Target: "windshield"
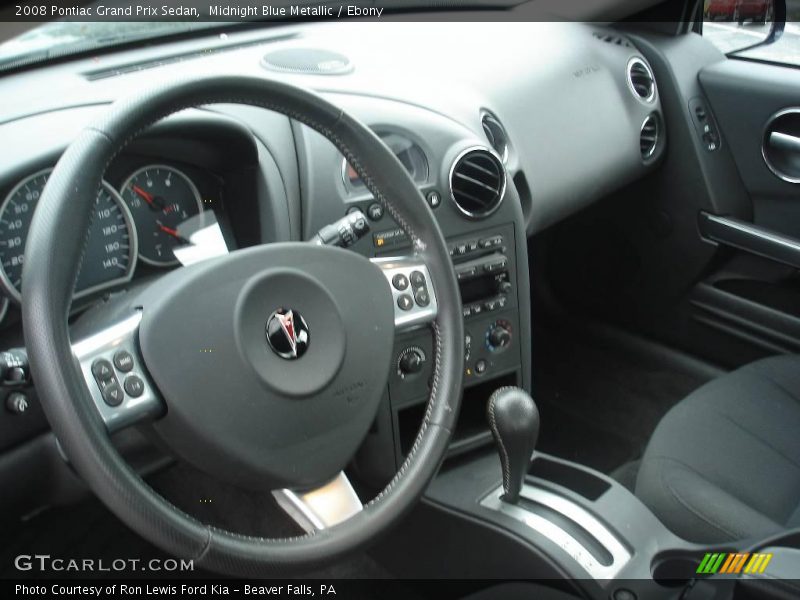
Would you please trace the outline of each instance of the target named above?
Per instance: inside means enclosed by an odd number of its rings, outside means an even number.
[[[178,34],[231,24],[216,22],[76,22],[54,21],[40,25],[0,45],[0,67],[16,63],[28,63],[84,51],[145,39]]]

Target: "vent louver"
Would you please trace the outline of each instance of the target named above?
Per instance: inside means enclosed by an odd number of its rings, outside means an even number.
[[[451,196],[458,209],[467,216],[474,218],[481,218],[487,216],[496,210],[502,201],[506,183],[506,174],[502,162],[496,155],[485,149],[476,148],[468,150],[461,154],[452,167],[450,176]]]
[[[658,118],[654,113],[646,118],[641,128],[640,137],[640,150],[642,158],[646,160],[652,157],[656,150],[660,134],[660,123]]]
[[[497,118],[488,112],[483,114],[482,119],[482,126],[487,139],[492,147],[498,153],[504,164],[508,158],[509,144],[507,135],[504,128]]]
[[[652,101],[655,96],[655,80],[652,72],[649,66],[640,59],[634,58],[629,62],[627,76],[629,85],[634,94],[642,100],[648,102]]]

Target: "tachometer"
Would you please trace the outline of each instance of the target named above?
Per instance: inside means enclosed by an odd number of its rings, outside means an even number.
[[[139,256],[144,262],[158,266],[169,266],[177,263],[172,249],[187,243],[178,232],[179,225],[202,212],[202,202],[197,188],[188,176],[175,168],[163,165],[149,165],[133,173],[124,184],[121,190],[121,195],[131,211],[139,234]]]
[[[130,280],[137,255],[135,231],[131,216],[117,192],[104,181],[98,192],[84,256],[75,290],[75,298]],[[34,212],[51,171],[51,168],[29,176],[12,189],[0,207],[0,281],[13,298],[20,300],[25,244]]]

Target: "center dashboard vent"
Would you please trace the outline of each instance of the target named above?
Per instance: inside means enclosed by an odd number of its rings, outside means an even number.
[[[640,135],[640,149],[641,155],[644,160],[650,159],[654,154],[657,147],[660,135],[660,122],[658,117],[655,113],[648,116],[642,124]]]
[[[646,102],[651,102],[655,97],[656,86],[654,76],[649,66],[641,58],[634,58],[628,63],[627,72],[627,78],[630,88],[637,97]]]
[[[458,209],[467,216],[473,218],[480,218],[488,216],[496,210],[501,204],[505,190],[506,182],[506,173],[501,159],[487,149],[479,148],[474,148],[465,151],[457,158],[451,169],[450,177],[451,197]]]

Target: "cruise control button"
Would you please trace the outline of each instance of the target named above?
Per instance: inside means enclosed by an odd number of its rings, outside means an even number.
[[[134,398],[141,396],[144,391],[144,384],[141,378],[135,375],[130,375],[125,378],[123,385],[126,393]]]
[[[409,294],[403,294],[398,297],[397,302],[398,307],[403,311],[407,311],[412,309],[414,305],[414,302],[412,298]]]
[[[116,380],[111,382],[102,389],[102,395],[103,399],[108,405],[113,407],[121,404],[124,398],[123,392],[119,385]]]
[[[426,280],[424,274],[419,271],[413,271],[410,276],[410,281],[411,285],[415,288],[426,285]]]
[[[399,273],[394,276],[392,280],[392,284],[397,290],[402,291],[408,288],[409,284],[408,278],[402,273]]]
[[[415,289],[414,297],[417,304],[418,305],[423,307],[428,305],[430,301],[429,295],[427,289],[423,287]]]
[[[133,356],[128,352],[124,350],[120,350],[115,353],[113,358],[114,364],[120,371],[127,373],[133,369],[134,363]]]
[[[102,359],[97,359],[92,363],[91,370],[96,380],[99,382],[105,381],[114,376],[114,372],[111,364],[108,360]]]

